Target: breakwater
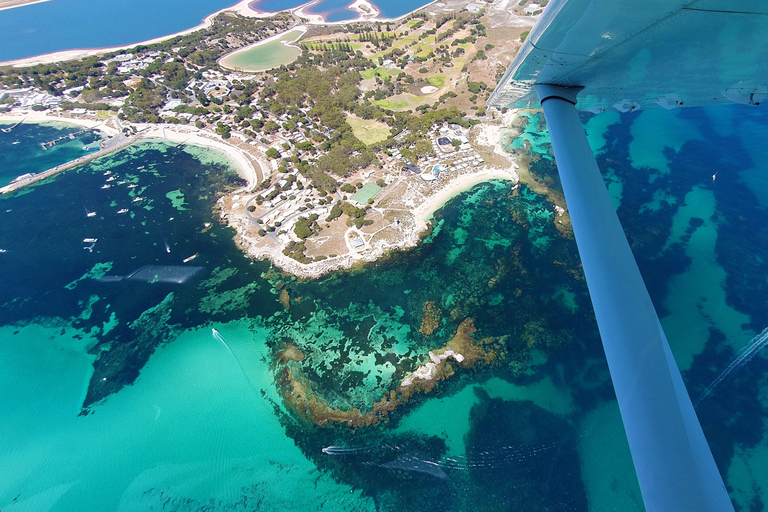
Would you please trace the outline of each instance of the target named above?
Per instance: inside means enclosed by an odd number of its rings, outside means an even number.
[[[102,148],[98,151],[94,152],[90,152],[76,159],[41,172],[15,182],[0,188],[0,194],[5,194],[13,192],[53,176],[59,173],[86,163],[98,158],[117,152],[136,142],[140,137],[136,135],[129,137],[122,135],[118,135],[102,143]]]

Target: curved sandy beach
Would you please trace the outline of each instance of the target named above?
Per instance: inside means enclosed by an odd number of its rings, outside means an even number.
[[[227,143],[217,135],[190,126],[170,124],[165,125],[160,124],[156,125],[136,125],[139,134],[142,139],[159,139],[171,142],[189,144],[213,149],[224,152],[240,176],[248,182],[247,188],[253,187],[258,181],[257,174],[249,159],[243,151]],[[4,114],[0,115],[0,122],[15,123],[23,120],[24,123],[66,123],[96,129],[108,136],[113,136],[119,133],[120,129],[112,124],[116,122],[115,117],[103,121],[90,119],[56,116],[46,112],[31,112],[27,114],[15,115]]]
[[[444,187],[431,196],[422,204],[414,210],[414,215],[426,230],[426,223],[436,211],[446,204],[449,200],[479,184],[493,180],[508,180],[516,183],[519,178],[513,167],[507,169],[493,168],[487,168],[474,173],[461,175],[447,183]]]

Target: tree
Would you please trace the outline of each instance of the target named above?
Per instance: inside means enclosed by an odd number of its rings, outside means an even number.
[[[273,148],[269,148],[266,153],[266,157],[267,156],[272,159],[276,159],[280,157],[280,153],[277,149]]]
[[[263,132],[269,134],[271,134],[279,130],[280,127],[279,127],[278,123],[273,120],[268,120],[263,126]]]

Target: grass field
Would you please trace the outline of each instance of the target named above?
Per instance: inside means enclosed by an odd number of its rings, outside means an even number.
[[[372,78],[376,75],[383,76],[387,75],[394,76],[398,75],[402,71],[398,68],[391,69],[387,68],[380,67],[375,69],[368,69],[360,73],[363,79],[368,79]]]
[[[385,124],[375,120],[366,120],[353,116],[348,116],[347,121],[352,128],[354,135],[364,143],[368,145],[384,140],[390,135],[390,128]]]
[[[444,86],[445,85],[446,77],[441,75],[437,75],[439,76],[434,76],[429,78],[428,80],[430,84],[436,87],[440,88]]]
[[[371,103],[382,108],[392,110],[402,110],[409,107],[410,105],[409,101],[401,100],[394,102],[385,98],[384,100],[373,100]]]
[[[419,44],[419,45],[414,47],[414,56],[417,57],[426,57],[433,51],[431,46],[423,44]]]

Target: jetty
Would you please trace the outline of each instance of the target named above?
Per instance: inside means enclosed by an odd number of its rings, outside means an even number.
[[[118,135],[103,142],[100,150],[87,153],[87,154],[71,161],[25,178],[0,188],[0,194],[7,194],[18,190],[48,178],[69,169],[79,166],[96,159],[119,151],[136,142],[141,137],[136,135],[132,136]]]
[[[81,135],[93,131],[98,131],[98,126],[91,128],[85,128],[75,132],[69,134],[63,135],[50,141],[40,143],[43,150],[47,150],[48,147],[56,145],[59,141],[67,139],[72,140]]]
[[[0,129],[3,133],[9,133],[26,119],[26,117],[21,120],[17,122],[17,123],[9,127]]]

